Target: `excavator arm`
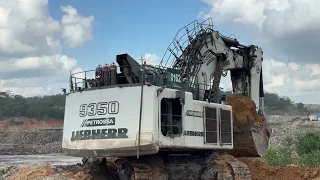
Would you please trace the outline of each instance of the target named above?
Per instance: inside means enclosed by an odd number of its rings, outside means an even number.
[[[230,72],[233,94],[244,96],[250,99],[255,103],[256,108],[256,112],[264,120],[264,98],[262,72],[263,53],[262,48],[254,45],[244,45],[234,38],[227,37],[214,30],[212,25],[211,18],[199,24],[196,20],[180,30],[168,48],[161,62],[161,66],[170,66],[171,68],[180,70],[182,76],[188,83],[189,89],[194,95],[194,99],[211,102],[219,103],[221,95],[219,89],[221,78]],[[270,130],[266,121],[249,124],[238,123],[242,120],[234,118],[234,148],[233,152],[246,156],[263,156],[267,151],[270,134]],[[245,148],[250,146],[250,150]]]
[[[230,38],[220,34],[218,31],[213,30],[210,19],[204,21],[210,24],[203,23],[199,24],[197,22],[191,23],[195,27],[191,28],[187,26],[178,31],[186,30],[186,34],[180,36],[176,36],[168,49],[168,50],[173,56],[171,68],[178,69],[182,72],[182,78],[187,78],[189,81],[189,87],[200,91],[196,98],[200,100],[207,100],[213,102],[219,102],[219,89],[220,81],[222,76],[226,76],[226,72],[230,70],[230,75],[234,94],[248,97],[256,103],[257,107],[257,112],[264,117],[263,104],[263,92],[262,69],[263,53],[262,48],[253,45],[247,46],[242,44],[236,39]],[[188,36],[187,40],[183,43],[183,36]],[[164,57],[162,63],[168,64],[169,60],[168,58],[164,63]],[[187,44],[187,46],[183,48],[182,44]]]

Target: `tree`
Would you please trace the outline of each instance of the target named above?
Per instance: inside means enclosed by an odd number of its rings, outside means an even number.
[[[22,117],[22,116],[31,118],[48,119],[63,119],[64,115],[65,96],[61,94],[47,96],[39,97],[32,97],[26,98],[20,95],[16,95],[9,91],[0,92],[0,119],[5,119],[11,117]]]
[[[300,110],[304,110],[304,108],[305,108],[303,103],[297,103],[297,109]]]

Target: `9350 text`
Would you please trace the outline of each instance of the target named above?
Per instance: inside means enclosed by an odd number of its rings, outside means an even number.
[[[101,115],[112,114],[118,114],[119,110],[119,102],[115,101],[112,101],[108,102],[102,102],[85,104],[81,104],[80,106],[79,115],[80,117],[91,116]]]

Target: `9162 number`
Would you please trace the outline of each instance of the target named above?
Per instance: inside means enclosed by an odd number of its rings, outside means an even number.
[[[176,82],[180,83],[181,81],[181,79],[180,74],[176,74],[172,73],[170,79],[170,81],[175,82]]]
[[[115,101],[112,101],[108,102],[102,102],[85,104],[81,104],[80,106],[79,115],[80,117],[91,116],[99,115],[114,114],[118,114],[119,110],[119,102]]]

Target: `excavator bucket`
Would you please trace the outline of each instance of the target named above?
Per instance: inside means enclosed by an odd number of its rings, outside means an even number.
[[[233,124],[234,132],[234,147],[231,151],[227,151],[228,153],[233,155],[237,157],[263,157],[267,152],[269,146],[270,130],[267,121],[264,117],[259,115],[256,111],[256,106],[254,102],[250,98],[243,96],[233,96],[227,98],[226,104],[228,104],[232,106],[234,118]]]

